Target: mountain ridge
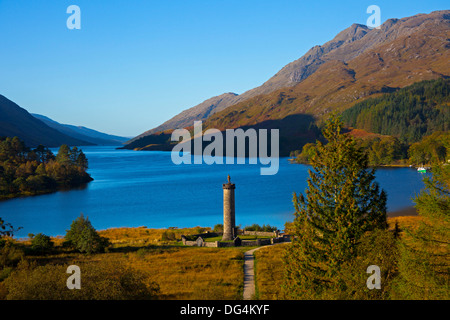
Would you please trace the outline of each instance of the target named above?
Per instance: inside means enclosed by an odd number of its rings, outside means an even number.
[[[121,145],[130,139],[127,138],[108,134],[92,129],[82,126],[78,126],[67,124],[63,124],[56,121],[46,116],[32,113],[31,115],[40,120],[49,126],[65,134],[74,138],[89,142],[98,145]]]
[[[55,129],[48,126],[40,120],[35,118],[26,110],[4,96],[0,94],[0,136],[12,137],[17,136],[29,147],[35,147],[41,144],[47,147],[58,147],[63,144],[66,144],[70,146],[77,146],[81,145],[86,146],[93,145],[92,143],[74,138],[64,134]]]
[[[314,46],[304,56],[281,69],[273,78],[282,76],[286,79],[286,75],[295,74],[285,69],[300,70],[302,75],[306,75],[307,69],[297,68],[299,61],[316,70],[297,83],[241,101],[209,116],[204,123],[204,130],[211,128],[222,130],[242,127],[269,128],[278,128],[283,131],[279,133],[285,140],[297,136],[306,136],[304,128],[299,129],[297,122],[305,119],[297,115],[309,115],[318,121],[331,111],[342,111],[356,103],[370,97],[393,91],[419,81],[450,77],[449,55],[450,41],[450,9],[398,19],[389,19],[378,29],[367,30],[365,26],[355,24],[339,33],[333,39],[322,46]],[[134,142],[130,147],[140,149],[157,150],[158,145],[152,142],[153,138],[144,136],[139,143]],[[292,147],[296,143],[302,143],[306,141],[292,141]],[[242,98],[241,94],[234,99]],[[159,134],[158,141],[162,140]]]
[[[417,31],[417,28],[424,26],[430,21],[446,20],[450,14],[449,10],[433,11],[428,14],[419,14],[409,17],[399,19],[395,18],[386,20],[380,27],[380,29],[370,29],[364,25],[355,23],[340,32],[331,40],[321,45],[314,46],[298,59],[289,63],[269,79],[260,86],[233,97],[222,104],[220,109],[210,113],[207,117],[203,116],[192,116],[185,122],[176,121],[186,110],[157,127],[147,131],[130,140],[131,143],[147,135],[162,131],[191,126],[195,120],[203,120],[229,107],[257,96],[261,94],[267,94],[283,88],[288,88],[294,86],[303,81],[313,74],[326,62],[332,60],[340,60],[345,62],[351,60],[375,47],[384,43],[388,43],[401,36],[405,36]],[[191,111],[204,108],[203,104],[208,100],[187,110]]]

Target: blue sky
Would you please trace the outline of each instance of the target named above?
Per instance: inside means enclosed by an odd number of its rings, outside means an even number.
[[[129,136],[135,136],[162,123],[180,112],[213,96],[228,92],[242,93],[263,83],[288,63],[299,58],[314,45],[322,44],[353,23],[365,24],[369,15],[365,12],[368,6],[374,4],[380,6],[382,22],[390,18],[400,18],[416,14],[448,9],[448,2],[439,0],[374,1],[228,0],[121,0],[42,0],[0,0],[0,37],[1,41],[0,60],[0,92],[30,112],[43,114],[59,122],[85,126],[108,133]],[[73,4],[81,8],[81,30],[70,30],[66,27],[67,7]]]

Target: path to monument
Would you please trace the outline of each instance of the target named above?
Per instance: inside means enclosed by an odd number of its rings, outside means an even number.
[[[254,255],[253,255],[255,251],[265,247],[267,247],[268,246],[263,246],[245,252],[244,255],[244,280],[243,299],[246,300],[252,300],[255,293],[254,268]],[[284,243],[276,243],[278,244],[273,244],[275,245],[282,244]]]
[[[243,296],[244,300],[251,300],[253,297],[255,293],[254,270],[254,257],[253,252],[263,247],[259,247],[248,251],[244,253],[244,283]]]

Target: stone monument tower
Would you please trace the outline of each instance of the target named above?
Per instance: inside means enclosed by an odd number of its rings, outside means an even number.
[[[224,241],[228,240],[232,240],[236,237],[235,218],[235,184],[231,183],[229,174],[228,176],[228,183],[223,184],[223,213],[224,217],[223,230],[223,236],[222,240]]]

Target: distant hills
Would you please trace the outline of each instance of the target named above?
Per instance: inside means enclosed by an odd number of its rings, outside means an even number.
[[[129,138],[107,134],[91,129],[81,126],[77,126],[59,123],[45,116],[37,114],[33,114],[31,115],[40,120],[50,127],[51,127],[71,137],[79,139],[97,145],[108,145],[117,146],[122,144],[129,140]]]
[[[63,144],[66,144],[71,146],[80,145],[94,145],[92,143],[74,138],[62,133],[55,129],[48,126],[34,117],[24,109],[2,95],[0,95],[0,136],[8,137],[12,137],[16,136],[23,140],[28,147],[35,147],[41,144],[50,147],[58,147]]]
[[[204,120],[204,129],[215,128],[222,130],[236,128],[280,128],[281,153],[285,155],[291,150],[300,149],[302,144],[316,140],[317,126],[332,110],[341,112],[366,99],[395,91],[419,81],[450,77],[450,9],[399,19],[389,19],[378,29],[368,29],[365,25],[354,24],[341,32],[332,40],[320,46],[313,47],[302,57],[287,65],[261,86],[239,95],[227,96],[216,111],[216,104],[207,101],[188,110],[192,116],[188,118],[190,123],[177,122],[183,113],[167,121],[164,125],[148,131],[134,139],[125,148],[145,150],[168,149],[161,141],[162,135],[170,137],[170,129],[192,126],[194,120]],[[209,104],[209,113],[195,112],[203,109]]]
[[[41,144],[50,147],[58,147],[64,144],[71,146],[108,145],[119,145],[129,139],[122,137],[113,136],[101,133],[91,129],[66,125],[62,125],[44,116],[36,115],[34,116],[24,109],[2,95],[0,95],[0,137],[12,137],[16,136],[23,140],[28,147],[35,147]]]

